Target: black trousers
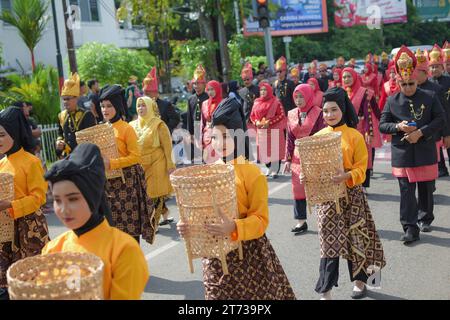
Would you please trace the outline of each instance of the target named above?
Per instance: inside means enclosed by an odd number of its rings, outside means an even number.
[[[319,274],[319,278],[316,285],[315,291],[318,293],[324,293],[330,290],[334,287],[338,287],[339,269],[339,258],[321,258],[320,261]],[[352,271],[352,262],[349,260],[347,260],[350,278],[352,282],[358,280],[367,283],[368,275],[362,270],[353,278]]]
[[[433,211],[434,209],[434,202],[433,195],[435,182],[433,181],[410,183],[407,178],[398,178],[400,189],[400,193],[401,197],[400,202],[400,221],[404,231],[412,227],[414,232],[419,232],[417,223],[422,222],[430,225],[434,219]],[[418,198],[416,198],[416,187],[418,191]]]
[[[302,199],[304,200],[294,200],[294,218],[298,220],[306,220],[307,218],[307,204],[306,199]]]

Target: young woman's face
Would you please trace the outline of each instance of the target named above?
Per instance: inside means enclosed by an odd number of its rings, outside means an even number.
[[[339,73],[335,72],[334,74],[333,72],[333,77],[334,81],[338,81],[339,79]]]
[[[351,86],[353,85],[353,81],[354,81],[351,73],[347,72],[344,72],[342,77],[343,81],[343,83],[347,86]]]
[[[148,111],[147,107],[144,101],[142,101],[138,104],[137,109],[137,111],[138,115],[142,117],[146,115]]]
[[[391,70],[390,74],[388,75],[390,75],[390,79],[393,80],[395,80],[396,76],[395,70]]]
[[[220,157],[227,157],[233,155],[235,146],[233,137],[224,125],[218,125],[213,127],[212,136],[212,146],[216,153],[217,152]]]
[[[209,97],[214,98],[216,95],[216,93],[213,87],[211,86],[209,87],[207,87],[207,93]]]
[[[312,82],[307,83],[310,85],[313,90],[315,90],[315,84]]]
[[[295,96],[295,97],[294,101],[297,107],[301,108],[305,107],[306,103],[306,102],[303,96],[299,91]]]
[[[109,100],[103,100],[101,106],[101,108],[103,116],[106,121],[109,121],[115,117],[116,113],[116,111],[114,107]]]
[[[323,116],[326,123],[330,126],[334,126],[338,124],[341,120],[343,115],[341,110],[335,101],[329,101],[325,103],[323,107]]]
[[[265,97],[267,96],[267,89],[265,87],[261,87],[260,90],[260,96],[264,98]]]
[[[0,126],[0,154],[6,154],[14,145],[14,141],[12,138],[4,128],[3,126]]]
[[[87,223],[92,214],[88,204],[84,197],[76,185],[71,181],[67,180],[63,180],[52,184],[52,193],[54,200],[54,210],[57,216],[66,227],[72,230],[80,228]]]

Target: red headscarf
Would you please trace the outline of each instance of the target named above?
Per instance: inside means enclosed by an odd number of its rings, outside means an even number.
[[[339,85],[337,84],[342,85],[342,68],[335,67],[332,71],[333,80],[329,81],[332,83],[332,86],[336,87]],[[338,80],[334,80],[334,75],[336,72],[339,76],[339,78]]]
[[[399,90],[396,78],[394,76],[394,79],[390,78],[390,74],[392,70],[393,71],[395,72],[395,67],[396,66],[392,65],[388,68],[387,72],[389,75],[389,82],[390,90],[391,92],[395,92]]]
[[[265,82],[263,82],[258,85],[260,89],[264,87],[267,91],[267,95],[264,97],[261,96],[256,99],[255,99],[251,114],[253,119],[256,120],[260,120],[264,117],[266,116],[272,105],[277,98],[274,96],[272,87],[269,83]]]
[[[299,92],[303,97],[306,103],[304,104],[306,105],[299,109],[303,112],[307,112],[315,105],[313,104],[314,98],[314,92],[312,88],[309,84],[299,84],[295,89],[293,95],[294,101]]]
[[[347,72],[351,74],[353,79],[353,83],[350,87],[344,84],[344,81],[342,81],[343,88],[346,90],[349,95],[349,98],[352,98],[354,93],[356,93],[361,87],[361,83],[360,79],[358,75],[354,69],[350,67],[346,67],[348,68],[344,68],[342,72],[342,77],[346,71]]]
[[[222,87],[220,83],[218,81],[212,80],[207,83],[206,90],[210,87],[214,88],[215,93],[215,95],[212,99],[210,96],[207,102],[208,109],[208,113],[211,117],[216,108],[222,100]]]
[[[315,87],[313,91],[315,92],[313,93],[315,93],[320,90],[320,88],[318,80],[315,78],[309,78],[307,82],[309,84],[311,84],[311,82],[314,86]]]
[[[373,69],[371,64],[370,63],[366,63],[365,66],[367,69],[367,73],[366,71],[365,75],[369,76],[373,73]]]

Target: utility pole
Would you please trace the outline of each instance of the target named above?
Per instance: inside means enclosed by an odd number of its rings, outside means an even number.
[[[58,73],[59,81],[59,92],[61,93],[62,88],[64,83],[64,76],[62,58],[61,54],[59,38],[59,34],[57,20],[56,9],[55,4],[55,0],[51,1],[53,20],[54,28],[55,32],[56,46],[57,51],[56,54]]]
[[[273,74],[274,70],[274,61],[273,52],[272,39],[270,31],[270,16],[268,0],[253,0],[253,8],[256,9],[256,16],[259,23],[259,27],[264,30],[265,50],[266,54],[267,62],[269,69]]]
[[[68,12],[66,0],[62,1],[65,20],[65,26],[67,45],[68,54],[69,60],[70,70],[72,73],[77,72],[77,68],[76,55],[74,46],[74,42],[72,29],[74,25],[72,21],[72,15]]]
[[[241,30],[239,16],[239,11],[238,2],[236,1],[234,1],[234,9],[235,13],[236,23],[237,34],[241,34]]]
[[[269,69],[272,73],[275,71],[274,64],[273,48],[272,43],[272,39],[270,31],[270,27],[265,27],[264,29],[265,49],[266,52],[267,62]]]
[[[290,58],[290,42],[293,40],[291,39],[293,38],[285,36],[287,37],[283,37],[283,41],[285,44],[285,52],[287,63],[289,64],[291,59]]]
[[[223,16],[221,12],[220,0],[217,0],[216,3],[218,12],[217,23],[218,31],[219,45],[222,68],[223,82],[229,82],[230,66],[230,61],[226,38],[225,27]]]

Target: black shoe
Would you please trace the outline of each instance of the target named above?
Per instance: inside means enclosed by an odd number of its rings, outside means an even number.
[[[446,170],[444,171],[439,171],[439,177],[445,177],[449,176],[449,172]]]
[[[400,241],[402,241],[405,243],[403,244],[408,244],[418,240],[420,240],[419,233],[417,232],[413,232],[410,227],[400,239]]]
[[[302,226],[293,228],[292,227],[291,232],[293,232],[297,234],[303,233],[307,231],[308,230],[308,226],[306,222],[304,222]]]
[[[0,288],[0,301],[10,300],[9,297],[8,290],[3,288]]]
[[[431,232],[432,230],[431,225],[423,222],[420,222],[419,225],[420,231],[423,232],[428,233],[426,232]]]
[[[174,218],[173,217],[169,217],[171,218],[166,219],[159,223],[159,226],[161,226],[169,224],[173,222],[174,222]]]
[[[353,299],[361,299],[366,297],[367,295],[367,286],[365,285],[363,290],[361,291],[353,291],[351,297]]]

